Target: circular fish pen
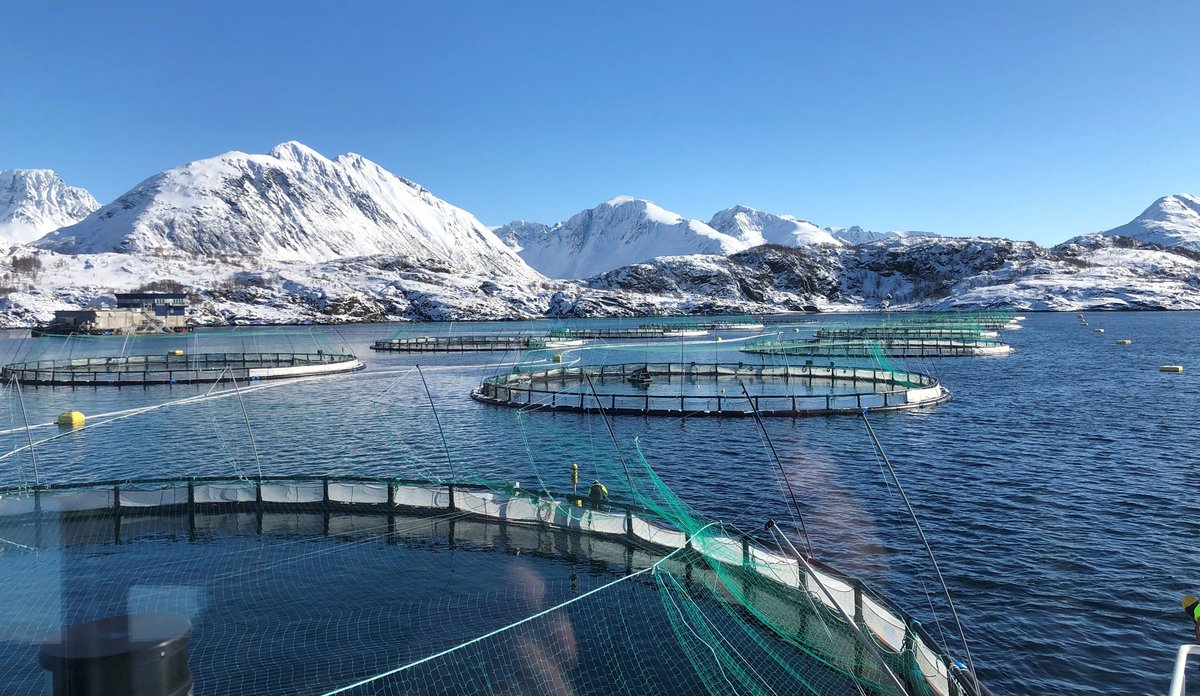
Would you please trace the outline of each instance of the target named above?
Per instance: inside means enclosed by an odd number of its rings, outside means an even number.
[[[851,366],[723,363],[629,363],[625,364],[554,368],[487,377],[471,396],[482,403],[523,409],[652,416],[750,416],[792,416],[825,415],[912,409],[943,403],[952,396],[933,376],[913,372]]]
[[[950,327],[957,326],[971,328],[979,328],[993,331],[1018,329],[1022,328],[1019,322],[1025,318],[1005,313],[977,314],[970,314],[949,313],[947,314],[913,315],[902,317],[897,323],[904,325]]]
[[[818,330],[815,335],[818,339],[851,340],[918,339],[938,339],[942,340],[992,338],[999,335],[994,331],[965,328],[935,328],[916,326],[877,326],[873,327],[831,328]]]
[[[449,353],[470,352],[495,352],[555,349],[579,346],[584,344],[583,339],[569,339],[549,337],[468,335],[464,336],[434,337],[426,336],[387,339],[375,341],[369,348],[378,351]]]
[[[755,331],[763,329],[765,325],[761,323],[744,321],[716,321],[710,322],[666,323],[642,323],[639,328],[653,330],[676,331],[680,330],[713,331]]]
[[[922,357],[955,357],[1008,355],[1013,349],[1009,344],[983,339],[932,339],[889,338],[876,341],[860,340],[835,340],[807,339],[757,342],[740,348],[742,353],[771,356],[874,358],[882,356],[899,358]]]
[[[632,328],[610,327],[558,329],[550,332],[550,337],[554,339],[592,339],[615,340],[652,339],[698,337],[705,336],[709,333],[708,329],[685,327],[640,327]]]
[[[571,494],[450,482],[359,477],[245,476],[109,481],[0,490],[0,531],[8,546],[0,561],[6,580],[6,611],[0,614],[0,677],[14,693],[35,693],[46,684],[32,649],[65,625],[100,615],[162,611],[190,620],[195,630],[187,647],[197,694],[481,693],[500,682],[520,693],[545,693],[548,682],[563,687],[553,692],[584,695],[654,693],[775,693],[960,695],[976,693],[970,680],[917,620],[859,581],[755,537],[696,519],[681,527],[642,506],[612,502],[579,505]],[[877,660],[861,649],[855,634],[874,642]],[[723,650],[710,652],[714,635]]]
[[[249,381],[290,378],[351,372],[363,369],[364,365],[355,355],[318,352],[304,353],[259,352],[251,353],[187,353],[182,350],[175,350],[165,354],[121,356],[32,361],[9,364],[0,369],[0,379],[6,382],[15,380],[22,384],[42,386],[136,386],[145,385],[214,383],[227,379]]]

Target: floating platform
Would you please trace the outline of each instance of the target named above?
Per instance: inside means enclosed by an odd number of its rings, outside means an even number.
[[[563,329],[552,331],[550,335],[552,339],[601,339],[618,340],[702,337],[708,335],[709,331],[705,329],[683,327],[661,328],[614,328],[591,328]]]
[[[325,353],[216,353],[182,354],[178,350],[167,354],[34,361],[10,364],[0,369],[0,377],[5,383],[15,379],[21,384],[51,386],[140,386],[144,385],[214,383],[230,378],[245,381],[290,378],[360,371],[365,365],[354,355]]]
[[[365,679],[376,693],[479,693],[498,683],[521,684],[569,648],[571,672],[590,676],[567,683],[578,696],[612,695],[631,682],[644,693],[705,693],[727,681],[696,660],[695,644],[673,634],[681,601],[709,612],[683,625],[714,627],[739,664],[772,668],[772,684],[780,694],[817,682],[824,694],[886,693],[883,673],[855,642],[855,630],[871,637],[907,693],[948,696],[976,693],[950,656],[914,617],[863,583],[815,560],[801,561],[771,541],[715,524],[684,530],[646,508],[613,500],[596,510],[573,494],[440,481],[354,477],[242,477],[125,480],[0,489],[0,532],[9,545],[0,557],[8,599],[22,610],[6,624],[40,637],[69,617],[101,615],[150,601],[161,610],[185,610],[201,601],[191,667],[203,693],[327,693]],[[41,693],[47,683],[31,651],[20,644],[0,654],[6,685],[15,693]],[[493,637],[481,636],[480,616],[488,629],[512,626]],[[553,609],[547,619],[525,631],[521,624]],[[613,658],[614,635],[630,656]],[[46,570],[46,553],[58,561]],[[424,663],[441,649],[446,656]]]
[[[895,358],[920,357],[956,357],[1008,355],[1014,350],[1010,345],[991,340],[886,338],[878,341],[808,339],[758,342],[749,344],[740,349],[742,353],[773,356],[827,357],[873,358],[881,353]]]
[[[192,333],[195,328],[191,326],[179,327],[171,327],[166,330],[129,330],[107,329],[85,329],[72,325],[51,325],[34,326],[30,330],[30,336],[36,338],[46,336],[139,336],[187,333]]]
[[[554,349],[584,345],[584,340],[553,337],[514,336],[495,335],[491,336],[468,336],[394,338],[375,341],[369,348],[378,351],[456,353],[463,352],[497,352]]]
[[[754,365],[739,363],[632,363],[628,364],[554,368],[527,372],[516,372],[487,378],[471,394],[476,400],[493,405],[525,409],[649,416],[750,416],[756,411],[763,416],[801,416],[842,414],[922,408],[947,401],[952,394],[933,377],[921,373],[834,365]],[[749,401],[741,391],[743,383],[750,393]]]

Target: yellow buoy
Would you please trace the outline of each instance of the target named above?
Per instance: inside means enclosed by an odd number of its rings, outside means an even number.
[[[1119,345],[1131,345],[1132,341],[1128,339],[1118,339],[1114,342]]]
[[[76,411],[67,411],[59,414],[57,421],[58,425],[62,426],[77,427],[85,425],[85,416],[82,412]]]
[[[722,337],[718,336],[714,338],[716,342],[720,342],[723,340]]]
[[[1164,365],[1159,367],[1159,371],[1162,372],[1180,373],[1184,371],[1184,367],[1177,365]]]
[[[554,354],[552,357],[552,362],[555,363],[562,363],[564,357],[560,354]]]
[[[180,349],[176,349],[168,351],[168,355],[175,356],[181,356],[185,354],[184,350]]]

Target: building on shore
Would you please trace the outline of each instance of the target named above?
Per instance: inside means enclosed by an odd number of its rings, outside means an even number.
[[[116,293],[117,308],[95,307],[79,310],[57,310],[51,324],[35,327],[32,331],[33,336],[81,334],[97,335],[189,332],[191,328],[187,320],[188,299],[186,293],[152,292]]]

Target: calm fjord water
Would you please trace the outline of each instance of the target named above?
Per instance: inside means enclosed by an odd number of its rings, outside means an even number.
[[[1200,497],[1194,492],[1200,383],[1200,313],[1095,313],[1084,328],[1073,314],[1029,314],[1024,329],[1000,334],[1017,352],[1003,358],[953,358],[898,361],[899,365],[936,374],[955,394],[950,402],[919,412],[872,415],[871,421],[915,506],[951,587],[982,677],[998,693],[1166,693],[1175,647],[1193,635],[1177,599],[1200,588],[1195,546],[1200,540]],[[355,326],[324,332],[334,344],[344,341],[369,364],[363,373],[314,380],[256,384],[243,397],[259,451],[256,463],[236,396],[146,412],[38,446],[40,478],[54,482],[246,472],[412,475],[445,471],[445,457],[414,363],[421,363],[457,468],[479,475],[566,488],[569,462],[578,462],[586,479],[613,462],[613,448],[598,417],[511,411],[475,403],[468,393],[484,376],[508,369],[519,356],[374,354],[368,344],[399,331],[445,335],[453,330],[538,329],[542,324]],[[852,416],[768,420],[767,427],[798,496],[818,557],[891,597],[919,618],[952,654],[962,655],[924,552],[875,456],[861,421]],[[616,418],[612,426],[628,452],[636,436],[650,463],[683,499],[713,517],[754,529],[769,518],[790,519],[785,493],[753,420]],[[161,403],[204,392],[209,387],[153,387],[145,389],[24,389],[24,417],[16,397],[7,396],[3,442],[11,449],[27,443],[22,422],[44,423],[66,408],[94,415]],[[696,344],[665,342],[567,352],[566,361],[747,360],[729,340]],[[198,333],[194,340],[237,349],[278,349],[283,336],[261,331]],[[64,348],[5,332],[0,356],[51,355]],[[33,461],[23,453],[2,462],[0,481],[9,486],[31,476]],[[129,347],[110,340],[68,350],[114,354]],[[1161,364],[1185,364],[1183,374],[1159,373]],[[293,329],[286,342],[304,342]],[[41,427],[34,439],[57,432]]]

